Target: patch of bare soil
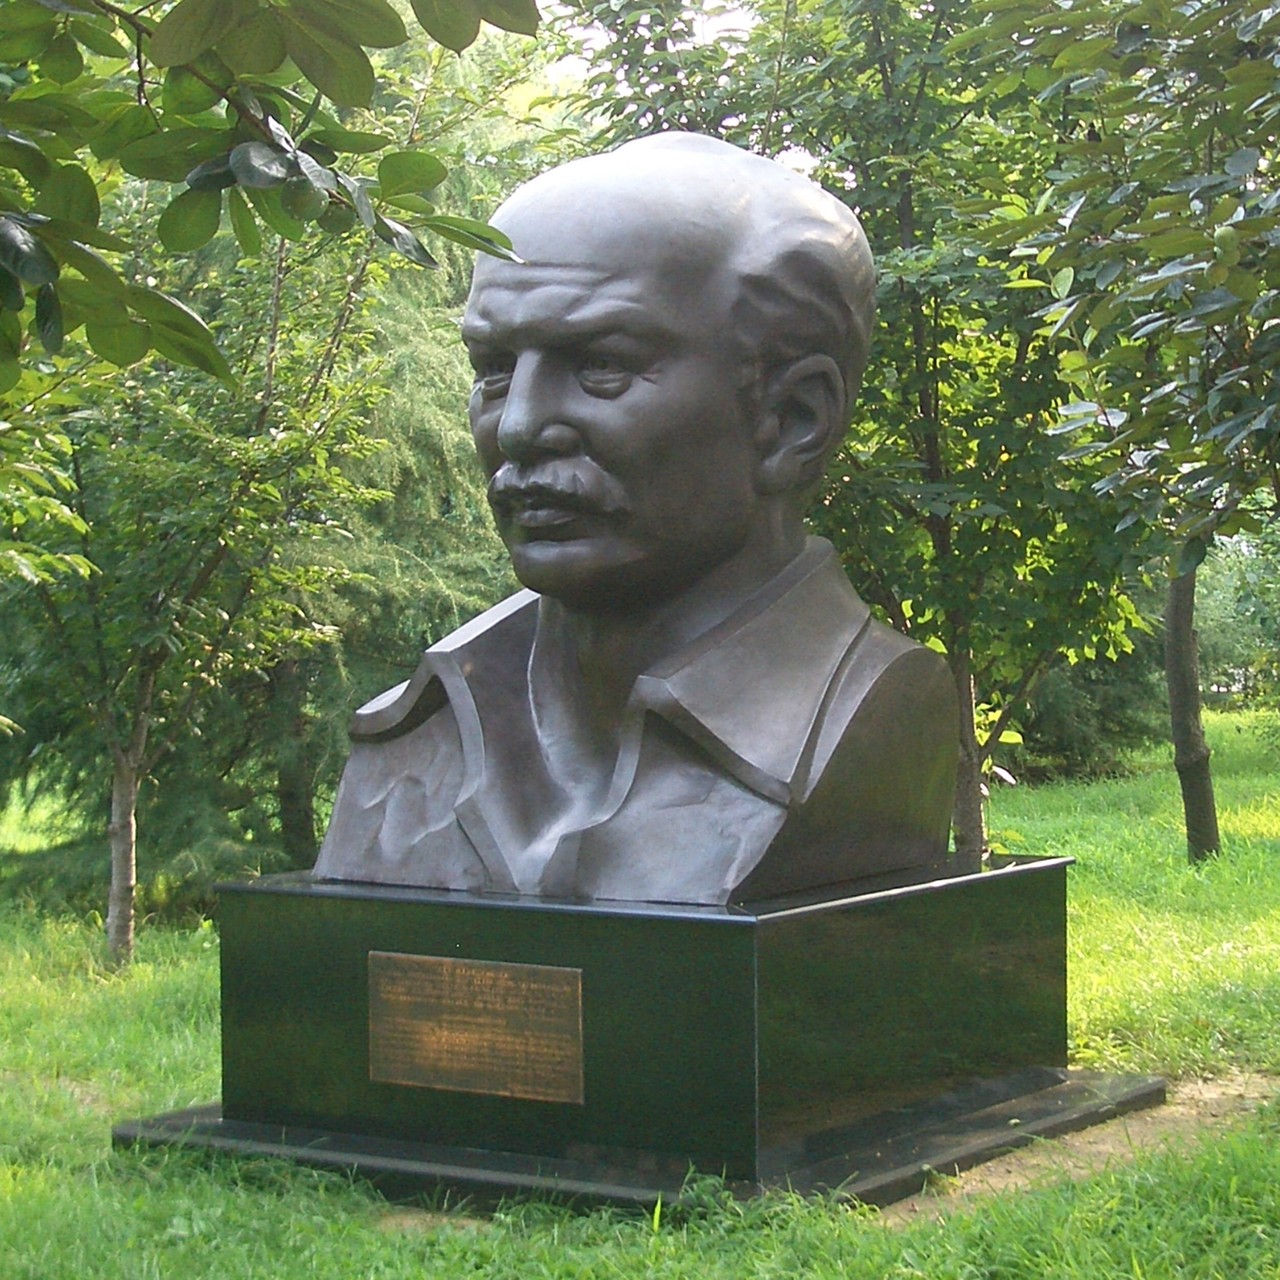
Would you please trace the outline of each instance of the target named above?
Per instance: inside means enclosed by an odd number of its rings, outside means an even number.
[[[1026,1188],[1064,1178],[1080,1179],[1127,1161],[1140,1152],[1172,1146],[1184,1146],[1200,1137],[1225,1128],[1280,1093],[1280,1077],[1239,1073],[1212,1078],[1171,1083],[1165,1105],[1132,1113],[1063,1137],[1038,1141],[955,1176],[939,1179],[922,1193],[884,1208],[879,1216],[886,1225],[895,1226],[919,1219],[921,1215],[940,1219],[971,1204],[976,1198]]]

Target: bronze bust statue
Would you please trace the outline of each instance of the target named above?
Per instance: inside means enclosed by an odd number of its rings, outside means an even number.
[[[323,879],[562,897],[725,904],[926,878],[945,860],[958,745],[955,691],[942,658],[870,618],[825,541],[805,536],[802,511],[843,431],[865,364],[874,311],[874,266],[858,220],[836,199],[782,166],[707,137],[664,133],[554,170],[523,186],[494,216],[523,261],[479,260],[462,328],[475,371],[469,416],[497,525],[525,588],[427,650],[414,676],[355,713],[352,748],[314,875]]]

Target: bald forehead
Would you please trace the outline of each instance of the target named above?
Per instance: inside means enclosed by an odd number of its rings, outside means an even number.
[[[751,358],[772,364],[820,351],[835,358],[851,395],[861,379],[874,316],[875,268],[858,220],[848,208],[816,184],[774,162],[718,140],[697,135],[671,133],[635,140],[613,151],[569,163],[539,176],[518,190],[494,215],[491,221],[510,236],[517,254],[533,268],[600,271],[603,283],[632,279],[643,282],[647,300],[685,313]],[[499,264],[478,262],[469,307],[471,315],[487,286],[507,277]]]
[[[853,220],[840,204],[814,184],[773,162],[716,140],[689,135],[660,135],[627,144],[615,151],[578,160],[549,171],[519,189],[499,210],[492,221],[516,241],[516,251],[529,262],[571,261],[576,247],[592,244],[611,223],[632,231],[653,228],[657,234],[643,236],[634,244],[637,256],[655,255],[688,266],[720,265],[747,245],[755,234],[776,233],[789,224],[818,221]]]
[[[568,173],[568,166],[518,191],[495,215],[492,222],[511,238],[516,253],[531,266],[555,266],[573,269],[592,268],[619,275],[625,271],[648,276],[670,273],[709,277],[725,264],[741,237],[740,219],[729,209],[716,210],[709,200],[692,198],[687,189],[669,201],[633,174]]]

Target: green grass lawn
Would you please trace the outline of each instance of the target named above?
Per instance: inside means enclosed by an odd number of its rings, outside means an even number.
[[[389,1207],[359,1183],[267,1161],[213,1161],[187,1154],[111,1153],[111,1121],[211,1100],[218,1092],[217,937],[213,929],[144,928],[137,963],[126,973],[107,972],[94,926],[0,903],[0,1280],[136,1280],[430,1277],[850,1277],[856,1280],[1154,1280],[1161,1277],[1280,1278],[1280,1105],[1196,1147],[1146,1156],[1085,1181],[990,1198],[946,1220],[888,1231],[871,1211],[777,1195],[745,1205],[727,1203],[711,1188],[690,1206],[659,1217],[615,1212],[577,1213],[537,1202],[513,1205],[480,1221],[452,1212],[415,1230],[389,1229]],[[1166,762],[1143,762],[1130,777],[1094,784],[1001,790],[993,800],[992,831],[1013,851],[1072,855],[1070,1023],[1076,1062],[1181,1075],[1236,1069],[1280,1072],[1280,758],[1265,751],[1256,717],[1216,716],[1210,724],[1227,856],[1196,870],[1185,865],[1176,782]],[[21,836],[10,814],[9,847]]]
[[[1089,785],[1056,785],[998,790],[993,800],[992,835],[1012,851],[1073,856],[1069,912],[1069,1005],[1073,1061],[1085,1065],[1181,1074],[1213,1074],[1226,1066],[1280,1072],[1280,741],[1265,738],[1261,713],[1208,714],[1207,727],[1214,750],[1215,786],[1226,856],[1193,869],[1187,867],[1179,795],[1169,750],[1139,764],[1130,776]]]

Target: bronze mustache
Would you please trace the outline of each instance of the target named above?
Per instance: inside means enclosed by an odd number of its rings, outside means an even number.
[[[519,511],[545,507],[592,515],[615,515],[625,512],[629,505],[621,486],[614,478],[587,460],[575,459],[542,463],[534,467],[525,467],[512,463],[502,465],[488,483],[488,499],[491,507],[498,516],[509,515]]]

